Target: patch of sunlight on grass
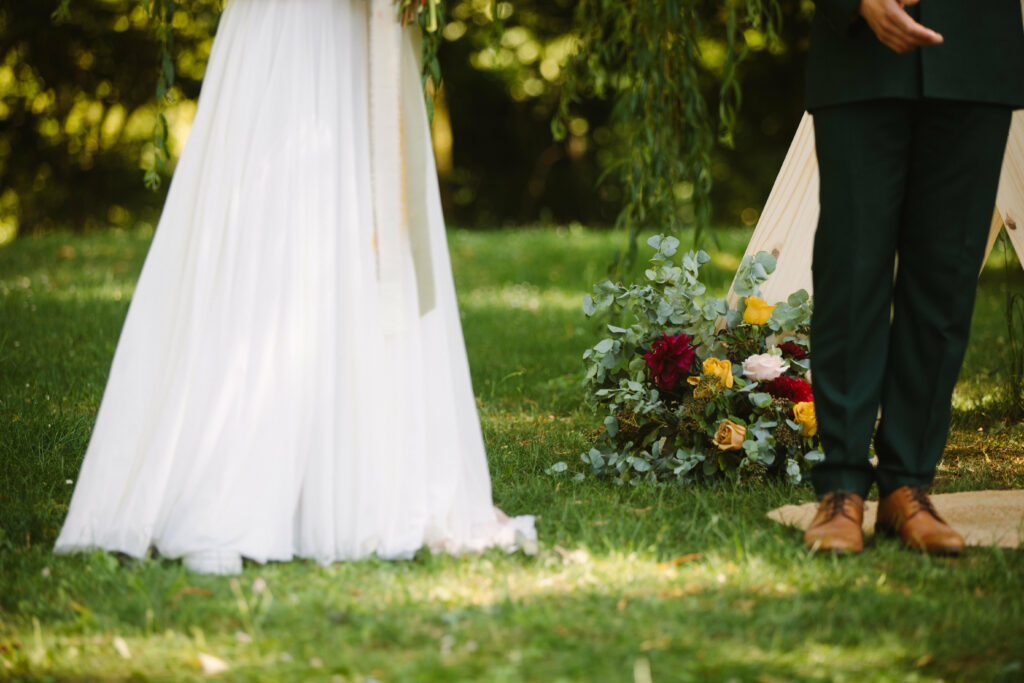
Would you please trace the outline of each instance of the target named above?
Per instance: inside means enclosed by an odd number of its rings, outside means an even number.
[[[529,283],[518,283],[492,287],[477,287],[460,297],[460,305],[465,308],[477,310],[484,309],[518,309],[534,311],[541,310],[580,310],[583,295],[579,292],[550,287],[543,288]]]
[[[849,646],[818,642],[814,640],[805,641],[798,650],[783,652],[745,645],[742,652],[735,652],[732,656],[741,656],[747,664],[788,664],[796,671],[802,671],[804,675],[818,677],[830,672],[845,671],[851,673],[875,673],[908,658],[909,651],[905,640],[886,634],[883,638],[870,640],[861,644]],[[932,677],[904,677],[900,680],[942,680]],[[931,660],[922,660],[922,666]],[[840,678],[832,680],[845,680]]]
[[[47,293],[47,298],[60,302],[72,304],[87,301],[100,301],[115,302],[130,301],[135,288],[122,282],[110,282],[91,286],[72,286],[52,291]]]
[[[954,410],[963,411],[978,411],[991,409],[1001,404],[1001,397],[998,389],[994,389],[990,384],[985,390],[977,384],[966,386],[957,386],[954,391],[951,403]]]

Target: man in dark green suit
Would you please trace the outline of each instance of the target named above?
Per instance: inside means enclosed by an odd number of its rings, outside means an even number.
[[[874,482],[879,484],[880,506],[876,530],[899,535],[908,546],[925,551],[957,553],[964,540],[937,515],[926,493],[948,436],[952,393],[965,351],[979,270],[984,253],[1013,109],[1024,108],[1024,25],[1020,0],[817,0],[808,60],[806,105],[813,115],[821,182],[821,214],[813,251],[814,312],[811,335],[816,413],[826,458],[811,474],[820,500],[817,516],[804,537],[807,547],[838,552],[862,550],[863,500]],[[868,462],[872,433],[879,466]]]

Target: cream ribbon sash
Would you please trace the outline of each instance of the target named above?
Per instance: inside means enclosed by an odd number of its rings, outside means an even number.
[[[429,130],[424,120],[415,126],[415,116],[423,114],[415,107],[403,107],[403,82],[411,79],[403,78],[403,34],[394,0],[371,0],[369,34],[369,94],[371,178],[381,317],[381,323],[386,333],[399,334],[405,331],[407,303],[406,263],[412,258],[416,274],[420,315],[434,307],[434,292],[429,243],[426,197],[426,174],[434,172],[432,161],[420,148],[429,144]],[[410,209],[415,219],[412,226],[416,234],[410,239]],[[417,85],[414,97],[423,97],[416,78]]]

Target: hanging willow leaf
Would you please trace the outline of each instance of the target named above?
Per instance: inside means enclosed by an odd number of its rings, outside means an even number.
[[[710,222],[711,164],[716,143],[730,145],[742,97],[737,69],[747,54],[743,31],[750,28],[763,32],[769,42],[775,43],[782,15],[778,0],[643,0],[628,3],[617,0],[580,0],[576,14],[578,45],[568,73],[553,131],[561,139],[574,102],[584,97],[610,98],[613,102],[612,123],[622,141],[617,159],[610,165],[623,189],[625,203],[616,225],[628,234],[626,250],[613,267],[619,271],[635,262],[638,232],[646,227],[676,234],[689,223],[696,227],[696,240],[701,240]],[[725,38],[725,61],[717,68],[708,65],[701,51],[702,41]],[[713,117],[705,94],[708,83],[717,83],[717,120]],[[720,25],[706,26],[700,17],[716,14],[724,21],[725,35],[713,35]]]
[[[148,188],[155,191],[161,186],[163,178],[169,174],[170,153],[168,145],[169,128],[165,112],[175,80],[175,71],[173,59],[173,46],[174,32],[172,27],[173,17],[177,7],[177,0],[144,0],[143,4],[149,16],[155,23],[155,31],[160,46],[159,62],[160,66],[156,86],[156,95],[159,110],[153,136],[154,162],[152,168],[146,171],[144,182]]]
[[[58,4],[51,16],[53,20],[58,22],[70,19],[70,6],[71,0],[59,0]]]

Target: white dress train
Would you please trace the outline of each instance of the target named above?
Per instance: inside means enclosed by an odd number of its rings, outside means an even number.
[[[202,572],[236,573],[244,556],[260,562],[305,557],[324,563],[369,557],[408,558],[421,547],[458,554],[496,546],[508,549],[536,537],[531,516],[508,518],[495,508],[457,308],[421,85],[414,29],[399,30],[400,168],[401,249],[389,255],[401,272],[384,282],[371,176],[371,74],[368,39],[369,0],[228,0],[215,40],[194,123],[129,310],[91,440],[55,551],[64,553],[100,548],[143,557],[151,547]]]

